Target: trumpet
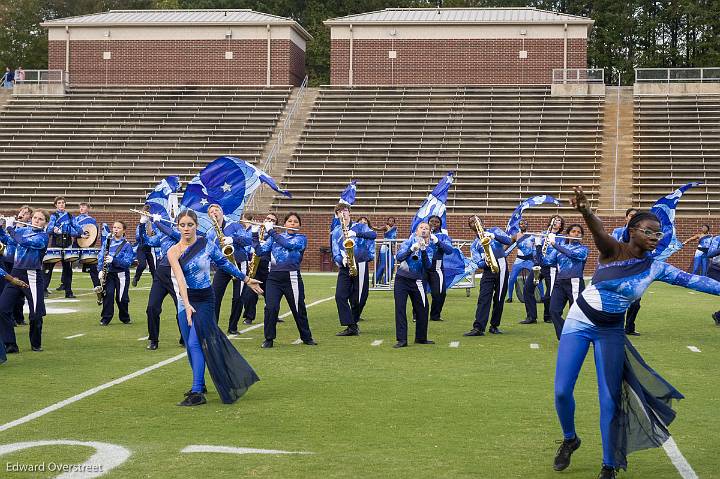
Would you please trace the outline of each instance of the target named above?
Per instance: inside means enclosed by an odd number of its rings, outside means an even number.
[[[419,246],[420,250],[424,250],[427,246],[428,244],[427,239],[421,236],[418,240],[417,243]],[[413,261],[414,260],[418,260],[419,256],[418,252],[415,252],[412,256]]]
[[[492,241],[490,237],[485,231],[479,219],[476,215],[474,218],[475,224],[475,228],[479,239],[484,251],[486,259],[486,263],[488,263],[492,272],[497,274],[499,271],[499,265],[493,251],[492,252],[491,241]]]
[[[240,219],[239,222],[252,225],[260,226],[264,226],[264,223],[248,220],[244,220]],[[300,231],[300,229],[298,228],[293,228],[277,225],[276,224],[272,227],[275,228],[284,229],[290,231]]]

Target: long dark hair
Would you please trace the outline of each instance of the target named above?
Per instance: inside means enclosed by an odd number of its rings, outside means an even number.
[[[196,224],[198,223],[198,219],[197,215],[194,210],[190,209],[186,209],[182,211],[181,211],[177,217],[175,222],[179,223],[180,220],[185,217],[190,217]]]

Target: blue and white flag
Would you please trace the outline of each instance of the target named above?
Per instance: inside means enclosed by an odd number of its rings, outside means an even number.
[[[506,229],[506,233],[510,236],[517,234],[520,230],[519,224],[522,219],[522,215],[525,210],[531,207],[543,204],[553,204],[559,207],[559,201],[550,195],[537,195],[522,201],[514,211],[509,220]]]
[[[267,184],[274,190],[287,197],[291,197],[290,192],[279,188],[273,178],[254,166],[236,157],[222,156],[213,161],[191,180],[186,189],[181,202],[181,209],[192,209],[198,214],[198,230],[203,233],[212,228],[212,223],[209,219],[207,213],[210,204],[218,204],[229,219],[237,221],[241,218],[242,212],[252,193],[263,183]]]
[[[690,182],[676,189],[673,193],[658,199],[650,211],[656,215],[660,221],[661,231],[665,234],[658,242],[656,248],[652,253],[653,257],[658,260],[663,261],[682,248],[682,242],[678,240],[674,223],[675,215],[675,209],[680,199],[687,190],[693,187],[703,184],[699,182]]]
[[[346,187],[343,191],[340,196],[339,203],[347,204],[348,205],[353,205],[355,201],[357,188],[356,185],[357,180],[352,180]],[[331,233],[340,223],[337,216],[334,216],[330,228]]]
[[[412,221],[410,230],[411,236],[415,231],[418,225],[423,222],[427,222],[431,216],[437,216],[441,218],[441,228],[444,233],[447,229],[446,218],[446,205],[449,189],[454,180],[454,172],[450,171],[437,185],[428,196],[420,207]]]
[[[445,283],[448,290],[451,288],[457,283],[474,274],[478,267],[472,260],[464,256],[459,248],[454,248],[452,254],[444,254],[442,262],[442,269],[446,279]]]
[[[170,213],[170,202],[169,198],[171,194],[177,192],[180,187],[180,181],[178,176],[168,176],[168,177],[159,182],[155,189],[148,194],[146,198],[145,204],[149,206],[149,212],[154,215],[160,215],[162,219],[171,220],[172,216]]]

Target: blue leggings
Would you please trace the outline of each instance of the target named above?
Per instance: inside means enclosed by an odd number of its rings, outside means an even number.
[[[205,358],[194,326],[188,326],[186,316],[184,310],[178,316],[179,324],[182,336],[185,343],[189,361],[192,370],[193,380],[191,392],[201,392],[205,385],[204,377],[205,375]]]
[[[569,319],[561,335],[558,352],[555,379],[555,406],[565,439],[570,439],[576,436],[574,420],[575,404],[573,393],[579,373],[591,343],[593,344],[598,386],[600,409],[600,426],[603,449],[603,464],[615,467],[614,448],[615,438],[611,426],[620,402],[623,372],[625,336],[622,323],[615,327],[599,327]]]
[[[692,269],[691,274],[703,275],[707,275],[708,262],[708,258],[703,254],[698,255],[697,253],[694,257]]]

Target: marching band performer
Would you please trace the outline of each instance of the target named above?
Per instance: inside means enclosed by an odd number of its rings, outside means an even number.
[[[6,282],[15,286],[19,288],[29,288],[28,284],[12,276],[4,270],[5,269],[0,268],[0,280],[3,284],[3,290]],[[7,359],[5,346],[4,339],[0,341],[0,364],[4,363]],[[3,330],[3,324],[0,324],[0,338],[1,339],[4,337]],[[0,323],[5,321],[0,317]],[[0,297],[2,296],[0,292]]]
[[[56,210],[50,217],[47,227],[47,231],[50,236],[50,246],[60,248],[68,248],[72,246],[74,239],[82,235],[83,231],[79,229],[73,219],[72,215],[66,211],[66,201],[64,197],[59,196],[54,199],[54,203]],[[62,264],[61,287],[64,289],[66,298],[75,298],[72,289],[72,263],[63,259]],[[46,266],[44,271],[45,279],[44,283],[46,292],[48,293],[53,271],[55,264],[51,264]]]
[[[117,303],[120,321],[125,324],[129,324],[131,320],[128,309],[129,299],[130,274],[129,269],[134,259],[134,253],[132,245],[125,238],[126,224],[121,221],[114,221],[112,228],[112,237],[108,248],[106,250],[106,241],[103,242],[99,256],[99,276],[100,282],[105,284],[100,324],[107,327],[114,315],[114,302]]]
[[[11,275],[20,280],[23,284],[12,283],[7,285],[0,296],[0,326],[3,340],[7,354],[19,352],[13,326],[15,322],[13,314],[18,302],[24,298],[28,300],[30,325],[29,332],[31,347],[33,351],[41,352],[43,317],[46,313],[44,302],[44,278],[42,274],[42,260],[49,241],[48,235],[45,231],[45,227],[49,219],[48,213],[42,210],[36,210],[31,218],[32,227],[20,227],[14,228],[11,224],[7,226],[0,240],[6,243],[12,238],[16,246],[15,257]]]
[[[375,282],[381,284],[387,284],[390,282],[394,265],[394,259],[389,245],[383,244],[380,249],[376,264]],[[384,226],[381,230],[383,233],[383,239],[390,240],[396,239],[397,235],[396,217],[388,217]]]
[[[447,234],[442,232],[442,221],[440,217],[433,215],[428,218],[428,222],[430,229],[430,253],[429,255],[432,259],[432,267],[427,273],[427,278],[430,288],[432,300],[429,316],[430,321],[442,321],[441,313],[446,299],[446,289],[445,278],[442,269],[442,261],[445,254],[452,254],[453,250],[452,241],[451,237]]]
[[[13,268],[16,248],[16,243],[12,238],[8,238],[8,242],[6,243],[4,255],[2,258],[2,266],[8,274],[11,272]],[[24,307],[25,300],[24,296],[21,296],[16,304],[13,316],[14,316],[16,326],[17,325],[23,326],[28,324],[24,318],[23,305]],[[15,218],[18,221],[25,223],[30,223],[34,211],[27,205],[20,206],[20,208]],[[4,281],[0,281],[0,295],[8,282]],[[2,229],[5,225],[3,220],[3,222]]]
[[[210,279],[211,261],[221,270],[237,278],[258,292],[263,293],[258,282],[249,278],[225,257],[213,240],[197,235],[197,216],[193,210],[185,210],[176,217],[182,239],[168,250],[167,257],[177,284],[179,307],[178,321],[183,334],[193,375],[192,386],[179,406],[194,406],[206,403],[204,376],[206,364],[223,403],[230,404],[240,398],[252,384],[259,380],[254,371],[219,328],[216,322],[215,305]]]
[[[527,228],[527,220],[521,219],[518,225],[521,235],[517,242],[517,250],[516,258],[511,269],[509,277],[507,297],[506,303],[512,303],[515,286],[518,277],[523,269],[527,270],[529,275],[532,271],[535,247],[534,242],[534,237],[530,235],[525,235]]]
[[[408,296],[410,299],[416,319],[415,338],[415,344],[433,344],[435,342],[427,339],[429,310],[426,294],[426,283],[427,273],[432,267],[431,250],[427,248],[430,241],[430,227],[428,223],[422,222],[417,226],[413,235],[399,246],[395,259],[398,263],[398,268],[395,276],[394,291],[396,336],[397,343],[392,347],[397,348],[407,347],[407,319],[406,310]]]
[[[251,225],[250,228],[253,240],[253,262],[256,256],[259,260],[254,278],[264,285],[266,283],[269,272],[270,256],[269,252],[262,254],[260,252],[260,243],[267,239],[266,234],[263,227],[262,238],[260,236],[260,227],[256,225]],[[250,325],[256,319],[256,307],[259,297],[257,293],[251,288],[244,288],[241,300],[244,306],[243,318],[244,316],[243,324]],[[277,216],[273,213],[269,213],[264,217],[264,222],[269,222],[275,225],[278,221]],[[279,318],[277,322],[283,322]]]
[[[74,219],[76,229],[82,231],[82,227],[87,224],[93,224],[97,227],[98,225],[96,219],[90,215],[90,204],[83,202],[79,204],[79,214]],[[83,265],[83,272],[87,271],[89,274],[94,288],[100,285],[97,262],[94,264]],[[74,246],[77,246],[77,239],[75,239]]]
[[[663,234],[658,218],[652,213],[637,213],[627,224],[627,242],[619,242],[606,233],[599,218],[592,213],[581,187],[577,187],[571,202],[584,218],[599,251],[599,265],[589,286],[581,293],[570,309],[559,342],[555,379],[555,404],[564,439],[556,454],[553,467],[558,472],[570,466],[571,455],[582,444],[575,430],[575,404],[573,396],[574,387],[591,343],[594,351],[600,402],[600,428],[602,443],[602,466],[599,479],[614,479],[618,468],[627,468],[627,453],[663,444],[670,436],[667,427],[675,417],[670,401],[684,397],[647,365],[626,337],[623,330],[624,312],[634,300],[640,297],[654,280],[720,296],[720,283],[707,277],[691,275],[651,256]]]
[[[157,266],[152,282],[146,310],[148,329],[148,350],[157,350],[159,343],[160,318],[164,299],[168,296],[173,300],[176,312],[175,318],[177,318],[178,304],[170,266],[167,256],[167,251],[180,240],[180,233],[163,222],[159,215],[153,217],[152,223],[148,226],[150,219],[147,215],[142,215],[139,222],[143,227],[140,231],[144,243],[157,249]],[[185,345],[181,333],[180,345]]]
[[[513,240],[502,229],[495,227],[485,229],[479,217],[473,216],[468,219],[469,228],[478,236],[471,245],[472,259],[483,271],[478,298],[473,328],[462,335],[467,336],[484,336],[484,331],[490,318],[490,325],[488,332],[492,334],[503,334],[499,327],[501,321],[508,278],[507,262],[505,256],[505,246],[512,244]],[[499,269],[496,273],[492,271],[490,259],[486,257],[480,238],[485,235],[491,239],[489,245],[496,260]],[[490,309],[492,303],[492,318],[490,315]]]
[[[565,227],[565,220],[561,215],[555,215],[549,222],[547,233],[542,239],[536,238],[535,242],[536,246],[536,256],[535,260],[536,264],[540,266],[540,279],[544,284],[544,292],[542,299],[544,308],[543,315],[543,319],[545,323],[551,323],[552,321],[550,310],[550,300],[553,288],[555,283],[557,270],[557,257],[554,248],[548,240],[549,234],[560,235]],[[524,291],[524,295],[526,310],[528,317],[537,318],[537,309],[535,297],[535,286],[533,281],[529,286],[526,281],[526,291]]]
[[[641,306],[641,299],[639,298],[632,302],[628,308],[625,315],[625,331],[627,335],[639,336],[640,335],[635,328],[635,322]],[[620,242],[629,242],[629,231],[626,235],[627,230],[627,226],[632,218],[637,214],[638,210],[634,208],[628,208],[625,213],[625,217],[626,225],[614,229],[611,235],[613,238]]]
[[[338,273],[335,294],[335,298],[340,324],[346,328],[335,335],[338,336],[357,336],[359,332],[358,324],[369,293],[369,273],[368,262],[374,258],[374,244],[377,234],[366,224],[351,221],[349,205],[340,202],[335,208],[334,212],[340,223],[336,227],[331,234],[333,259],[338,267]],[[345,242],[354,244],[351,248],[346,248]],[[352,257],[348,257],[348,249],[351,249],[350,253]]]
[[[685,244],[693,240],[698,240],[698,244],[694,256],[693,262],[691,266],[691,274],[695,274],[706,275],[708,268],[708,259],[707,255],[710,243],[713,237],[710,233],[710,226],[704,223],[701,227],[701,232],[692,236],[682,244]]]
[[[211,204],[208,210],[208,216],[217,226],[208,230],[206,234],[209,241],[214,242],[222,249],[232,247],[235,262],[238,268],[245,274],[247,273],[248,259],[246,248],[252,246],[252,236],[241,223],[226,221],[222,208],[217,204]],[[238,334],[237,327],[241,317],[243,306],[241,299],[244,283],[240,281],[233,281],[233,290],[231,308],[227,332],[231,334]],[[232,276],[223,270],[217,270],[214,276],[212,284],[215,300],[215,316],[218,323],[221,308],[222,300],[228,284],[232,280]]]
[[[568,302],[572,305],[585,288],[583,273],[589,251],[588,247],[579,243],[585,231],[580,224],[571,224],[566,231],[567,235],[571,238],[564,242],[558,240],[551,235],[547,237],[554,249],[558,270],[550,301],[550,311],[557,338],[560,339],[564,322],[562,315],[565,306]]]
[[[270,254],[269,273],[265,287],[264,335],[266,340],[262,343],[262,348],[272,348],[276,333],[276,328],[282,296],[287,301],[299,331],[301,341],[307,345],[316,345],[309,326],[305,302],[304,284],[300,272],[300,267],[307,244],[307,237],[296,232],[301,225],[301,218],[297,213],[291,212],[285,216],[283,223],[287,231],[283,233],[277,233],[274,223],[268,222],[264,223],[265,230],[269,236],[268,240],[260,244],[259,254],[263,255]]]
[[[146,242],[144,238],[148,235],[143,233],[143,229],[144,231],[148,222],[148,217],[141,214],[141,221],[136,228],[135,234],[137,265],[131,285],[135,288],[140,280],[145,269],[148,268],[153,279],[155,278],[156,270],[155,259],[153,255],[153,247]],[[149,212],[150,208],[146,203],[143,207],[143,211]],[[146,219],[142,222],[142,218]]]

